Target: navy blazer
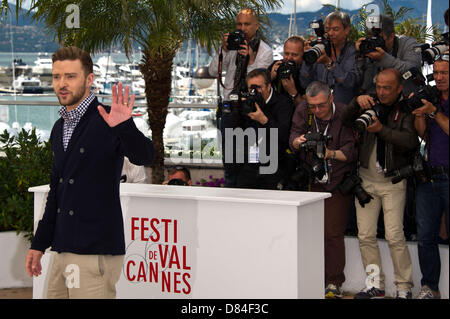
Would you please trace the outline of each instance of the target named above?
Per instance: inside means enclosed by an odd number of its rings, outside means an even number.
[[[62,139],[63,133],[63,118],[58,119],[54,125],[51,133],[50,140],[53,153],[53,164],[50,179],[50,188],[43,217],[39,223],[30,249],[44,251],[51,246],[53,251],[60,252],[69,252],[79,254],[103,254],[120,255],[125,253],[124,228],[120,200],[120,179],[123,163],[123,157],[127,156],[131,162],[137,165],[151,165],[154,159],[155,151],[152,141],[143,135],[136,127],[132,118],[112,128],[106,123],[99,113],[97,108],[100,104],[96,97],[91,103],[73,132],[66,151],[64,151]],[[110,112],[110,107],[105,106],[106,111]]]

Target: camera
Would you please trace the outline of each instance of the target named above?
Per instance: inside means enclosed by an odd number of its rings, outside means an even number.
[[[431,46],[427,43],[418,45],[416,46],[416,50],[421,53],[422,57],[422,61],[427,63],[428,64],[433,64],[437,55],[443,55],[447,50],[448,52],[449,44],[449,32],[442,34],[442,39],[440,42],[436,43]]]
[[[436,86],[426,85],[426,80],[420,71],[416,68],[412,68],[402,75],[403,79],[415,86],[414,93],[412,97],[407,99],[406,104],[408,108],[408,111],[412,111],[415,109],[423,106],[421,99],[425,99],[434,105],[439,105],[440,101],[440,95],[439,91]]]
[[[373,117],[374,116],[378,118],[383,118],[387,115],[388,111],[388,109],[381,104],[377,103],[371,107],[373,108],[367,110],[356,119],[354,123],[354,129],[360,133],[364,132],[368,126],[370,126],[373,122],[372,116]]]
[[[332,136],[327,136],[318,132],[311,132],[313,133],[309,133],[305,134],[305,137],[306,141],[300,145],[302,146],[300,147],[304,148],[308,151],[312,151],[316,155],[318,159],[323,159],[325,156],[325,149],[328,142],[328,141],[332,140]]]
[[[242,30],[237,29],[233,32],[229,34],[227,42],[227,49],[230,50],[239,50],[241,49],[241,45],[245,45],[246,35]]]
[[[263,106],[265,102],[263,96],[257,91],[256,87],[252,86],[251,86],[249,92],[241,92],[240,101],[240,110],[241,114],[246,115],[249,113],[255,112],[257,110],[255,104],[256,103],[261,107]]]
[[[372,34],[370,37],[366,37],[366,39],[361,41],[359,49],[361,55],[365,55],[368,53],[376,51],[376,47],[379,47],[386,51],[385,41],[381,35],[381,29],[375,28],[372,29]]]
[[[168,183],[168,185],[186,186],[188,186],[188,183],[187,183],[181,179],[171,179]]]
[[[346,195],[350,194],[354,194],[357,198],[362,208],[374,198],[364,190],[361,185],[362,181],[357,175],[346,172],[343,179],[339,185],[338,188],[342,194]]]
[[[231,92],[229,96],[229,100],[223,102],[222,105],[222,113],[225,114],[229,114],[231,113],[233,109],[237,108],[239,104],[239,95],[236,93],[238,92]]]
[[[292,153],[290,152],[286,155],[284,164],[286,168],[286,173],[283,179],[277,184],[277,189],[282,190],[303,191],[307,191],[310,180],[310,178],[314,176],[314,172],[311,166],[306,162],[301,160],[298,152]]]
[[[277,77],[280,79],[289,79],[292,74],[293,77],[297,76],[298,72],[298,68],[295,62],[290,60],[288,61],[283,61],[279,66],[277,70]]]
[[[320,20],[315,20],[310,23],[310,26],[314,31],[317,37],[318,38],[310,43],[312,48],[304,52],[303,58],[307,64],[314,64],[317,60],[322,54],[323,49],[327,55],[331,57],[331,45],[329,40],[325,36],[325,30],[322,19],[318,19]]]
[[[422,183],[426,183],[428,180],[426,169],[423,158],[418,152],[414,158],[412,165],[409,165],[396,170],[386,176],[391,177],[393,176],[392,180],[392,184],[397,184],[402,180],[409,177],[414,176],[417,182]]]

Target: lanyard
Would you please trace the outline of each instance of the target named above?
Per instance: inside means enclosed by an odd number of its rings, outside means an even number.
[[[333,107],[333,112],[331,117],[327,125],[323,134],[324,135],[326,136],[328,131],[329,126],[331,121],[334,116],[335,112],[335,106],[334,101],[332,105]],[[315,115],[313,117],[315,124],[317,133],[320,133],[318,124],[317,123]]]

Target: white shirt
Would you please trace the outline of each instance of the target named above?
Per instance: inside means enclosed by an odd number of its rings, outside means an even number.
[[[234,85],[234,78],[236,70],[236,62],[237,50],[228,51],[223,51],[223,58],[222,71],[226,72],[224,84],[225,88],[222,87],[224,100],[229,100],[229,95]],[[252,65],[248,65],[247,70],[247,74],[255,69],[262,68],[268,68],[272,64],[273,60],[273,53],[271,47],[263,41],[261,39],[260,43],[255,61]],[[217,77],[218,73],[219,55],[220,54],[216,54],[211,62],[209,66],[209,71],[210,75]]]
[[[145,167],[143,166],[138,166],[131,163],[127,157],[124,157],[124,162],[122,172],[122,176],[126,174],[126,183],[147,183],[146,178]]]

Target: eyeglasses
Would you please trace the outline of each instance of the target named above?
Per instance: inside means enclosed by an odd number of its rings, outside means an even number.
[[[329,105],[328,101],[323,103],[317,104],[311,104],[307,103],[307,107],[310,109],[317,109],[315,108],[323,109],[327,108]]]

